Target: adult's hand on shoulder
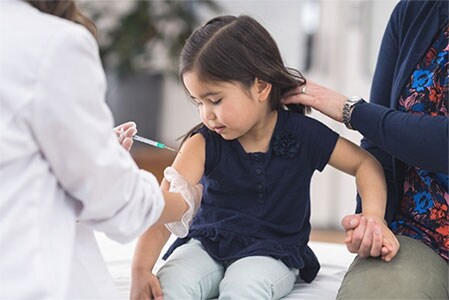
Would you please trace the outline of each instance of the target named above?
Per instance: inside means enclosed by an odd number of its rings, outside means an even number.
[[[312,81],[308,80],[305,86],[300,86],[294,90],[285,94],[282,99],[282,103],[287,104],[300,104],[311,107],[339,122],[342,122],[343,112],[343,107],[348,97],[342,95],[335,91],[320,85]]]
[[[130,150],[133,144],[133,140],[132,138],[137,132],[136,123],[132,122],[126,122],[114,128],[114,132],[115,132],[118,138],[120,144],[128,151]]]

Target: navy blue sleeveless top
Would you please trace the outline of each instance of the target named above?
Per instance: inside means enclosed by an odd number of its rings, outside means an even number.
[[[182,239],[177,239],[164,256],[165,259],[179,246],[185,243],[191,238],[199,240],[212,258],[222,262],[227,262],[249,256],[268,256],[282,260],[288,267],[300,269],[300,278],[309,283],[315,278],[320,266],[316,257],[307,244],[310,233],[310,186],[311,178],[315,170],[321,171],[326,166],[338,138],[338,134],[316,120],[299,114],[287,111],[278,111],[278,116],[268,152],[246,153],[238,140],[225,140],[219,135],[203,127],[198,132],[204,136],[206,143],[206,153],[205,172],[201,180],[204,189],[201,207],[193,221],[188,236]]]

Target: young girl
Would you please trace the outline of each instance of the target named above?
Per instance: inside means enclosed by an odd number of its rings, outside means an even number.
[[[253,19],[247,16],[221,16],[213,19],[193,33],[186,43],[180,58],[180,77],[186,89],[198,107],[202,123],[189,134],[173,164],[174,168],[192,184],[201,182],[204,186],[202,203],[186,237],[177,239],[166,255],[167,260],[155,277],[151,271],[170,234],[165,226],[154,227],[144,234],[138,242],[133,263],[131,298],[162,297],[166,299],[205,299],[217,297],[221,299],[279,299],[290,292],[298,274],[303,281],[310,282],[315,278],[320,266],[312,250],[307,246],[310,232],[310,181],[315,170],[321,171],[328,163],[339,170],[356,176],[357,188],[363,200],[363,215],[380,224],[372,233],[379,236],[388,251],[383,258],[388,261],[396,254],[399,246],[394,236],[383,222],[386,199],[386,186],[382,171],[377,161],[364,151],[314,119],[304,116],[304,107],[297,106],[287,110],[281,105],[281,98],[285,93],[305,84],[305,80],[300,73],[285,67],[276,44],[267,31]],[[162,189],[170,189],[169,182],[163,181]]]

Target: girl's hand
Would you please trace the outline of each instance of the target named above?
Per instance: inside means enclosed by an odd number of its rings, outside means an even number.
[[[382,236],[380,228],[373,220],[368,221],[368,219],[359,214],[345,216],[342,221],[342,224],[346,232],[345,242],[349,251],[352,253],[356,253],[362,257],[367,257],[371,256],[376,257],[382,255]]]
[[[389,262],[397,253],[399,249],[399,243],[395,236],[387,226],[384,221],[377,217],[366,217],[359,214],[345,216],[342,221],[342,225],[346,232],[345,242],[348,249],[351,253],[356,253],[361,257],[376,257],[380,256],[384,261]]]
[[[163,300],[163,296],[161,287],[158,279],[155,275],[150,272],[144,271],[143,270],[138,272],[133,272],[131,284],[130,297],[131,300],[137,299],[141,300],[142,299],[149,300],[153,299],[158,300]]]
[[[115,132],[118,138],[120,144],[128,151],[131,149],[133,143],[133,139],[132,138],[137,132],[136,123],[132,122],[126,122],[114,128],[114,132]]]

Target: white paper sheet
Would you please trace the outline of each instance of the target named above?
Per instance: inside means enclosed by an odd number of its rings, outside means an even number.
[[[311,284],[303,283],[296,283],[294,288],[291,293],[284,298],[288,300],[313,299],[335,299],[337,292],[346,270],[355,256],[348,252],[344,244],[317,242],[310,242],[309,245],[313,250],[317,256],[321,265],[321,269],[315,280]],[[109,270],[119,290],[121,296],[123,300],[129,299],[130,280],[130,271],[135,242],[124,245],[122,245],[110,240],[103,235],[97,234],[97,239]],[[163,262],[160,258],[155,266],[155,270],[159,269]],[[162,254],[174,239],[173,235],[163,249]]]

